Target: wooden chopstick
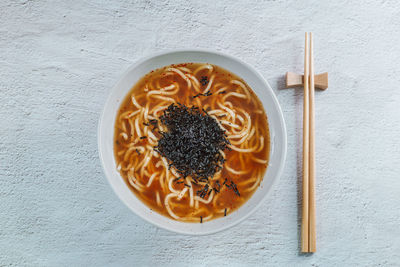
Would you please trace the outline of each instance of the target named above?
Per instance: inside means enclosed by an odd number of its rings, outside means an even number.
[[[316,208],[315,191],[316,167],[315,144],[315,87],[324,90],[328,87],[328,72],[317,75],[314,72],[313,45],[313,38],[312,33],[305,33],[305,40],[304,69],[304,75],[288,72],[286,74],[286,87],[289,88],[303,85],[304,89],[303,120],[303,171],[302,194],[302,211],[301,234],[301,252],[316,252]]]
[[[315,210],[315,108],[314,93],[315,89],[314,80],[314,71],[313,48],[313,44],[312,33],[310,33],[310,71],[309,75],[310,79],[309,91],[309,182],[308,180],[309,186],[309,252],[316,252],[316,233]]]
[[[309,252],[309,57],[309,49],[308,32],[305,35],[305,47],[304,70],[304,92],[303,115],[303,170],[302,193],[302,213],[301,236],[301,252]]]
[[[316,252],[316,235],[315,212],[315,106],[314,93],[315,89],[314,74],[313,45],[312,34],[311,32],[309,37],[307,32],[305,35],[305,50],[304,73],[304,94],[303,117],[303,182],[302,187],[303,191],[302,210],[301,241],[301,252]]]

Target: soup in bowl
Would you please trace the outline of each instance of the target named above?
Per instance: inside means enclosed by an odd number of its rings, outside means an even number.
[[[196,234],[205,234],[224,229],[242,220],[259,206],[270,188],[282,171],[286,150],[286,134],[282,114],[273,92],[264,79],[249,66],[229,56],[205,51],[177,51],[158,55],[143,60],[130,68],[113,90],[107,102],[99,124],[99,145],[100,155],[108,180],[122,201],[136,213],[145,219],[161,227],[181,233]]]

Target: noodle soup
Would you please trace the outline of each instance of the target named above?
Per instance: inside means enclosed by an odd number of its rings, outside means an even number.
[[[216,218],[228,215],[247,201],[259,186],[267,168],[269,152],[269,132],[266,114],[260,101],[248,85],[243,80],[232,73],[215,65],[199,63],[185,63],[166,67],[152,71],[137,82],[123,101],[116,118],[114,139],[114,150],[117,168],[127,185],[149,208],[173,219],[180,221],[201,223]]]

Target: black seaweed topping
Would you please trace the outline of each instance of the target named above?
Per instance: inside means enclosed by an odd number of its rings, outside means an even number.
[[[158,123],[159,122],[155,119],[151,119],[150,118],[149,123],[153,125],[157,125]]]
[[[224,185],[229,189],[233,190],[234,193],[238,196],[240,196],[240,193],[238,189],[236,184],[232,181],[228,184],[227,180],[226,178],[223,184]]]
[[[221,185],[219,181],[217,180],[214,185],[213,190],[216,192],[214,193],[219,193],[221,189]]]
[[[205,86],[206,85],[207,85],[209,81],[207,76],[202,76],[200,80],[201,85]]]
[[[195,95],[192,97],[193,99],[198,97],[201,96],[211,96],[213,93],[210,91],[209,91],[205,93],[200,93]]]
[[[231,188],[235,193],[237,196],[240,196],[240,194],[238,190],[237,186],[232,180],[231,183]]]
[[[159,131],[161,135],[155,150],[168,159],[170,166],[174,166],[177,172],[184,177],[190,176],[199,181],[208,181],[208,178],[213,176],[215,172],[221,169],[224,161],[223,155],[219,152],[226,149],[229,143],[223,130],[219,127],[218,122],[208,114],[203,108],[202,113],[198,107],[190,107],[180,104],[171,104],[160,118],[160,123],[166,126],[167,130],[166,132]],[[157,121],[150,120],[151,124],[156,125]]]

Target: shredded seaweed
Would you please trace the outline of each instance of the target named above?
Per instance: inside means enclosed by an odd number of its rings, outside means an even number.
[[[202,76],[200,80],[201,85],[203,86],[207,85],[209,81],[207,76]]]
[[[208,181],[208,177],[213,177],[216,172],[221,169],[225,159],[220,151],[227,149],[228,141],[225,132],[219,127],[218,123],[215,119],[208,115],[206,110],[202,109],[202,113],[198,107],[189,107],[179,104],[172,104],[167,108],[159,119],[159,123],[163,124],[168,129],[165,132],[159,131],[160,135],[157,146],[153,148],[169,161],[169,167],[173,166],[179,174],[185,177],[189,176],[200,181]],[[156,122],[150,120],[151,124],[156,125]]]
[[[207,93],[199,93],[195,95],[192,97],[193,99],[198,97],[201,96],[211,96],[213,93],[210,91],[205,92]]]

